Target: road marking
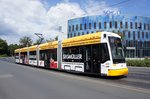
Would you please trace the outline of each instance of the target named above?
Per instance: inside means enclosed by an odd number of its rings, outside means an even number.
[[[10,78],[14,76],[10,74],[2,74],[1,76],[0,74],[0,79],[3,78]]]

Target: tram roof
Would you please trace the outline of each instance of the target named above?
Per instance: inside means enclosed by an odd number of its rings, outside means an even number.
[[[101,32],[98,32],[96,33],[85,35],[75,37],[63,40],[62,45],[64,47],[77,46],[83,45],[96,44],[100,43],[101,36]]]
[[[16,49],[15,52],[15,53],[19,53],[20,49]]]
[[[21,47],[20,52],[27,52],[28,51],[28,47],[23,47],[25,48],[22,48]]]
[[[29,47],[29,51],[35,51],[37,49],[37,45],[34,45]]]
[[[54,42],[50,42],[44,43],[39,45],[39,50],[44,50],[57,48],[58,42],[59,41],[52,41]]]
[[[96,33],[84,35],[71,38],[66,39],[62,41],[62,47],[66,47],[77,46],[85,45],[96,44],[100,43],[101,36],[101,32],[96,32]],[[58,46],[58,41],[54,41],[45,43],[39,45],[39,50],[44,50],[57,48]],[[22,52],[27,52],[28,50],[31,51],[36,51],[37,47],[37,45],[33,45],[33,46],[21,48],[22,49],[17,49],[16,48],[15,53],[19,53],[19,51]]]

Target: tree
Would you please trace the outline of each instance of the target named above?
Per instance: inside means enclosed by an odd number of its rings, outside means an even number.
[[[121,32],[119,31],[121,30],[116,31],[114,30],[111,32],[118,34],[121,38],[122,39],[124,40],[125,39],[125,35]]]
[[[53,39],[51,38],[45,41],[49,42],[56,41],[58,40],[58,36],[57,36]]]
[[[37,45],[41,43],[41,40],[39,39],[37,39],[33,45]]]
[[[55,38],[56,42],[58,39],[58,34]]]
[[[0,38],[0,54],[7,54],[8,52],[8,45],[6,41]]]
[[[33,41],[32,40],[30,37],[25,36],[21,38],[20,39],[19,41],[22,48],[23,47],[31,46]]]
[[[116,33],[122,38],[120,39],[125,39],[125,37],[123,33],[119,31]]]
[[[38,45],[46,42],[44,39],[38,38],[33,45]]]
[[[9,54],[10,56],[14,56],[14,50],[20,47],[19,45],[15,44],[10,44],[8,47]]]

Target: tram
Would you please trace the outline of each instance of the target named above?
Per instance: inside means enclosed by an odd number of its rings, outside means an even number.
[[[96,33],[79,36],[62,40],[63,41],[58,41],[48,42],[43,44],[17,49],[15,51],[15,57],[16,63],[24,64],[42,67],[45,68],[57,69],[61,70],[79,72],[84,73],[97,74],[103,76],[118,76],[127,75],[128,73],[128,69],[126,65],[122,43],[121,38],[120,36],[114,33],[108,32],[96,32]]]

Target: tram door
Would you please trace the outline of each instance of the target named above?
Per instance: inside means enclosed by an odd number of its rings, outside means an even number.
[[[100,73],[100,57],[99,53],[100,55],[99,51],[100,53],[99,49],[99,45],[95,44],[97,45],[92,45],[92,60],[93,62],[92,63],[93,67],[92,65],[93,69],[93,72],[96,73]]]
[[[91,45],[85,46],[85,72],[98,73],[100,73],[100,62],[99,53],[100,55],[99,50],[99,45],[95,44],[97,45]]]

